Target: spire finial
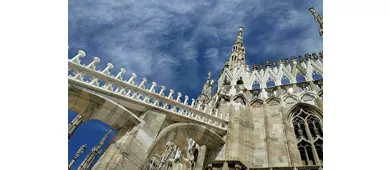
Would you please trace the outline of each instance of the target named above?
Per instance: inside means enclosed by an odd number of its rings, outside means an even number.
[[[209,70],[208,74],[208,78],[210,81],[211,77],[211,72]]]
[[[315,11],[313,7],[310,7],[308,10],[311,12],[314,17],[315,20],[319,26],[319,32],[322,38],[323,34],[323,20],[321,16]]]
[[[239,29],[237,37],[236,43],[243,43],[243,26],[239,26]]]

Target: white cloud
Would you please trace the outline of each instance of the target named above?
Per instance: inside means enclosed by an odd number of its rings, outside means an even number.
[[[169,88],[188,90],[196,90],[201,88],[207,75],[202,75],[209,70],[218,75],[229,56],[231,48],[234,43],[239,25],[244,26],[244,44],[255,33],[267,25],[257,25],[256,22],[268,23],[273,29],[268,29],[261,35],[255,35],[256,42],[246,43],[247,55],[258,55],[258,53],[281,54],[290,56],[302,53],[318,51],[322,48],[322,42],[318,36],[317,27],[311,15],[307,9],[313,1],[307,1],[298,8],[293,2],[287,1],[230,0],[212,1],[205,0],[191,1],[184,0],[178,1],[142,1],[118,0],[114,1],[100,0],[88,0],[84,1],[69,1],[69,31],[71,48],[83,48],[90,45],[93,51],[85,51],[99,56],[102,60],[100,67],[105,67],[109,61],[114,65],[115,74],[120,68],[126,68],[127,79],[133,71],[140,77],[148,77],[150,82],[155,81],[160,85],[164,84]],[[299,34],[299,37],[283,37],[281,32],[286,32],[291,29],[307,29],[306,33]],[[322,1],[315,1],[315,7],[317,11],[322,11]]]

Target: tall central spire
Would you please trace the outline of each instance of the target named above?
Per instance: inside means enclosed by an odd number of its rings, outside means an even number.
[[[239,68],[246,65],[245,52],[245,48],[243,44],[243,28],[244,27],[240,26],[238,32],[237,38],[235,43],[232,48],[232,52],[229,58],[229,60],[225,65],[229,70],[233,70],[235,68]]]

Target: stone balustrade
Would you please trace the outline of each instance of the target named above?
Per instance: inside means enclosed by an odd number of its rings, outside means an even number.
[[[315,94],[319,97],[322,98],[323,91],[323,87],[322,84],[323,80],[321,78],[320,80],[316,80],[309,82],[302,82],[291,84],[282,85],[264,88],[250,90],[250,92],[252,95],[250,99],[258,98],[263,99],[267,99],[271,97],[282,97],[288,94],[298,96],[306,92],[311,92]],[[262,93],[263,89],[264,89],[265,93],[263,95]],[[278,88],[280,88],[280,91],[278,91]]]
[[[80,59],[86,56],[85,52],[80,50],[76,56],[68,61],[68,68],[69,72],[68,81],[71,83],[112,96],[120,98],[133,103],[142,105],[149,108],[160,109],[166,114],[172,114],[178,117],[187,119],[203,124],[219,131],[226,132],[227,121],[216,116],[217,115],[216,110],[213,110],[206,107],[201,110],[193,98],[190,103],[187,95],[184,95],[184,101],[181,100],[183,96],[179,91],[174,98],[174,91],[170,88],[168,96],[163,95],[166,89],[163,85],[160,91],[156,93],[155,89],[158,83],[153,82],[149,88],[146,87],[147,78],[143,78],[140,84],[136,85],[134,81],[137,77],[136,73],[132,73],[128,81],[123,79],[123,75],[126,71],[122,68],[119,73],[114,76],[111,72],[113,65],[109,62],[103,71],[96,70],[96,66],[100,61],[99,57],[94,57],[93,61],[87,65],[82,65]]]

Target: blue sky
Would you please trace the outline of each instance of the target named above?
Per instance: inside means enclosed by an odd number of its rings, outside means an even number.
[[[246,48],[247,64],[257,63],[306,54],[323,50],[322,39],[318,32],[318,26],[307,8],[312,7],[322,16],[322,0],[283,0],[225,0],[217,1],[203,0],[189,1],[185,0],[169,1],[97,0],[88,0],[80,1],[70,0],[68,8],[68,28],[69,58],[73,57],[80,48],[87,53],[87,57],[83,58],[82,63],[89,63],[95,55],[102,60],[96,67],[101,70],[109,63],[115,65],[111,73],[117,74],[120,68],[126,68],[124,79],[128,80],[132,72],[138,75],[136,82],[140,82],[144,76],[148,79],[147,86],[154,80],[159,86],[163,85],[192,98],[197,98],[207,77],[207,72],[211,70],[211,76],[215,81],[228,57],[236,38],[239,25],[244,27],[244,44]],[[93,147],[94,141],[98,142],[105,132],[101,127],[109,127],[103,123],[96,121],[86,123],[78,129],[69,144],[69,155],[70,159],[88,137],[88,144],[87,151]],[[69,113],[69,122],[76,115]]]

